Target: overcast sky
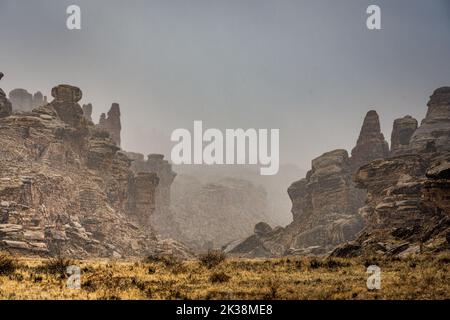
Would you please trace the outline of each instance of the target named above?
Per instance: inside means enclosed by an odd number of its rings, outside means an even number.
[[[147,153],[162,152],[167,154],[171,147],[169,135],[176,128],[192,128],[193,120],[204,120],[204,127],[227,128],[280,128],[281,163],[292,163],[308,170],[312,158],[332,149],[345,148],[350,151],[354,145],[365,113],[370,109],[377,109],[382,122],[382,130],[389,142],[393,119],[409,114],[421,120],[425,116],[428,97],[438,87],[450,84],[450,0],[397,0],[393,1],[365,0],[292,1],[287,0],[195,0],[129,1],[0,0],[0,70],[6,74],[0,85],[6,91],[19,87],[48,94],[53,86],[64,83],[80,86],[84,95],[82,103],[92,102],[96,122],[100,113],[108,110],[112,102],[119,102],[122,108],[123,146],[127,150]],[[82,31],[70,31],[65,28],[66,6],[77,3],[82,9]],[[369,4],[378,4],[382,11],[382,31],[369,31],[366,27],[366,9]]]

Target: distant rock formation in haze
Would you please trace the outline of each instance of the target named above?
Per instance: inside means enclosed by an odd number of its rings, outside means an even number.
[[[164,155],[156,154],[149,154],[145,162],[143,154],[129,152],[127,155],[132,161],[131,169],[135,172],[146,172],[155,174],[158,178],[158,184],[156,188],[155,201],[155,210],[151,217],[151,223],[155,230],[163,237],[176,239],[177,232],[175,232],[175,227],[173,214],[171,210],[171,186],[177,174],[172,170],[172,166],[168,161],[164,159]]]
[[[29,112],[33,109],[40,106],[47,104],[47,97],[40,92],[39,91],[33,94],[29,93],[26,89],[13,89],[9,94],[9,99],[11,102],[14,111],[20,111]]]
[[[92,117],[93,107],[91,103],[87,103],[89,104],[83,104],[82,108],[83,110],[83,114],[87,121],[92,122],[93,122]]]
[[[107,116],[103,113],[101,114],[100,119],[98,124],[98,128],[105,131],[109,133],[110,137],[115,144],[120,147],[121,145],[121,121],[120,117],[121,117],[120,107],[118,103],[113,103],[110,110],[108,111]]]
[[[215,248],[220,248],[232,240],[245,237],[253,233],[255,224],[261,221],[271,221],[267,208],[267,195],[263,187],[258,187],[246,180],[231,178],[220,179],[214,182],[203,183],[194,177],[180,174],[175,180],[172,189],[172,209],[175,227],[173,231],[177,230],[178,234],[172,236],[176,239],[199,251]]]

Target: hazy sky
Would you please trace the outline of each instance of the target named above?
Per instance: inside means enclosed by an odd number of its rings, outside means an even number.
[[[292,1],[284,0],[193,0],[129,1],[0,0],[0,70],[6,74],[0,85],[6,91],[19,87],[48,94],[53,86],[64,83],[80,86],[84,95],[82,103],[93,102],[96,121],[100,113],[108,110],[112,102],[119,102],[122,109],[123,147],[131,151],[168,153],[171,146],[169,135],[176,128],[192,128],[193,120],[203,120],[206,127],[227,128],[280,128],[281,163],[293,163],[308,169],[312,158],[335,148],[351,149],[354,145],[365,113],[370,109],[376,109],[381,117],[383,132],[389,141],[393,119],[409,114],[421,120],[425,114],[428,97],[436,87],[450,85],[450,0],[397,0],[393,1],[365,0]],[[82,31],[70,31],[65,28],[66,6],[77,3],[82,9]],[[370,3],[380,5],[382,12],[382,31],[369,31],[366,27],[366,9]]]

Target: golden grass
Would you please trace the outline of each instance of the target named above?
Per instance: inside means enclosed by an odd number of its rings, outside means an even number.
[[[161,261],[148,261],[144,262],[91,260],[73,262],[81,268],[81,289],[67,289],[67,275],[47,272],[48,260],[37,258],[17,258],[16,269],[12,272],[0,274],[0,299],[450,299],[450,280],[449,273],[450,253],[432,256],[418,256],[401,259],[385,257],[380,258],[328,259],[291,257],[278,259],[228,259],[211,268],[198,261],[191,261],[168,263]],[[366,267],[376,263],[381,269],[381,290],[368,290],[366,286],[367,276]]]

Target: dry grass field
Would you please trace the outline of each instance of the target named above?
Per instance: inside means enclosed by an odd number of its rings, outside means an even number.
[[[0,299],[208,299],[450,299],[450,253],[431,256],[417,256],[400,259],[395,257],[342,259],[330,258],[306,258],[292,257],[288,258],[247,260],[243,259],[226,258],[218,254],[203,255],[199,260],[182,262],[172,257],[160,258],[149,258],[144,261],[105,261],[101,260],[73,261],[66,259],[19,258],[0,253]],[[376,264],[381,268],[381,290],[367,290],[367,266]],[[65,269],[70,265],[78,265],[81,270],[81,289],[67,289],[68,276]]]

